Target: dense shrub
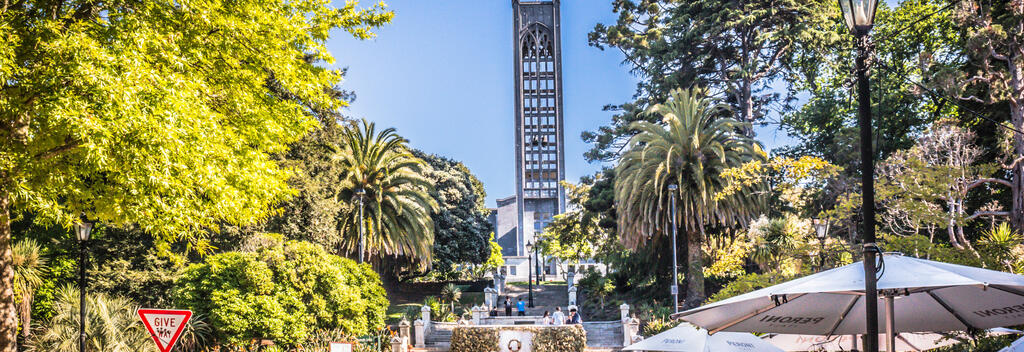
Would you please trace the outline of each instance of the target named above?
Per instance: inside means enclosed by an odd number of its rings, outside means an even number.
[[[586,347],[586,333],[581,325],[569,325],[555,328],[543,328],[536,332],[533,341],[533,350],[539,352],[582,352]]]
[[[498,351],[499,335],[499,330],[494,328],[459,327],[453,330],[450,347],[450,352],[491,352]]]
[[[532,347],[535,352],[582,352],[586,347],[586,333],[581,325],[564,325],[566,326],[540,328],[532,327],[458,327],[454,329],[451,341],[451,352],[494,352],[503,350],[504,346],[498,346],[500,338],[500,330],[528,331],[533,333]]]
[[[254,339],[270,339],[279,344],[294,345],[304,341],[310,332],[317,329],[339,329],[350,335],[364,335],[382,326],[388,303],[379,278],[367,264],[357,265],[351,260],[328,254],[321,246],[307,242],[293,241],[286,242],[272,241],[265,246],[249,252],[227,252],[208,257],[204,263],[190,265],[177,282],[178,288],[174,297],[179,305],[207,316],[215,338],[221,343],[242,344]]]

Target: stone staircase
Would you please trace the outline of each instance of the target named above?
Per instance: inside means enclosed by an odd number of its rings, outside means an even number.
[[[621,349],[623,340],[623,324],[620,322],[584,322],[583,326],[587,333],[587,343],[588,348]]]
[[[430,332],[425,335],[425,346],[428,348],[435,348],[436,350],[447,351],[451,340],[453,329],[458,325],[454,323],[449,323],[433,322]]]

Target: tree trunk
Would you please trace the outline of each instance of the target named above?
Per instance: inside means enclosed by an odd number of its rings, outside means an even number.
[[[4,190],[0,190],[0,352],[17,352],[17,333],[18,319],[17,308],[14,301],[13,281],[14,273],[12,265],[13,255],[10,243],[12,238],[9,205],[10,201],[9,194]]]
[[[684,309],[689,309],[697,307],[701,305],[705,299],[704,280],[701,247],[701,234],[690,232],[687,237],[686,245],[687,249],[687,268],[685,276],[686,286],[686,296],[684,305]]]
[[[754,137],[753,123],[754,121],[753,109],[752,88],[753,83],[745,79],[741,90],[740,103],[742,110],[741,120],[746,123],[750,123],[751,125],[744,127],[744,132],[747,137]]]
[[[1012,206],[1010,214],[1011,224],[1016,231],[1024,231],[1024,161],[1020,160],[1024,155],[1024,137],[1019,133],[1014,133],[1013,142],[1015,152],[1012,161],[1012,183],[1011,188]],[[1020,48],[1011,41],[1011,48],[1015,49],[1006,62],[1009,73],[1010,98],[1009,102],[1011,113],[1011,122],[1016,131],[1021,131],[1024,127],[1024,107],[1021,100],[1024,96],[1024,77],[1021,76],[1020,67],[1017,66],[1020,58],[1017,53]]]
[[[1012,178],[1011,187],[1012,207],[1010,213],[1011,226],[1018,232],[1024,231],[1024,161],[1018,159],[1024,156],[1024,137],[1019,133],[1014,133],[1013,141],[1015,153],[1012,164]],[[1011,103],[1011,111],[1012,123],[1015,129],[1019,131],[1024,127],[1024,107]]]

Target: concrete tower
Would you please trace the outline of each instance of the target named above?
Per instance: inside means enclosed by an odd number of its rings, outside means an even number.
[[[514,23],[515,141],[517,222],[515,255],[527,255],[525,245],[551,221],[552,217],[565,211],[565,193],[559,182],[565,178],[564,157],[564,142],[559,0],[522,1],[513,0]]]

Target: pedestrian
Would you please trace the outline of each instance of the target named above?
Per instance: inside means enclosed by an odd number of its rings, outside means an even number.
[[[506,316],[512,316],[512,307],[511,303],[510,298],[509,296],[506,296],[504,302],[505,312]]]
[[[525,304],[522,300],[522,298],[518,298],[517,306],[518,316],[525,316],[526,305]]]
[[[553,325],[561,325],[565,324],[566,320],[566,318],[560,307],[555,307],[555,311],[552,315],[552,321]]]
[[[578,310],[574,308],[570,310],[570,315],[569,319],[568,324],[582,324],[582,319],[577,311]]]
[[[549,311],[545,311],[543,316],[541,320],[541,324],[544,325],[552,325],[554,319],[550,316]]]

